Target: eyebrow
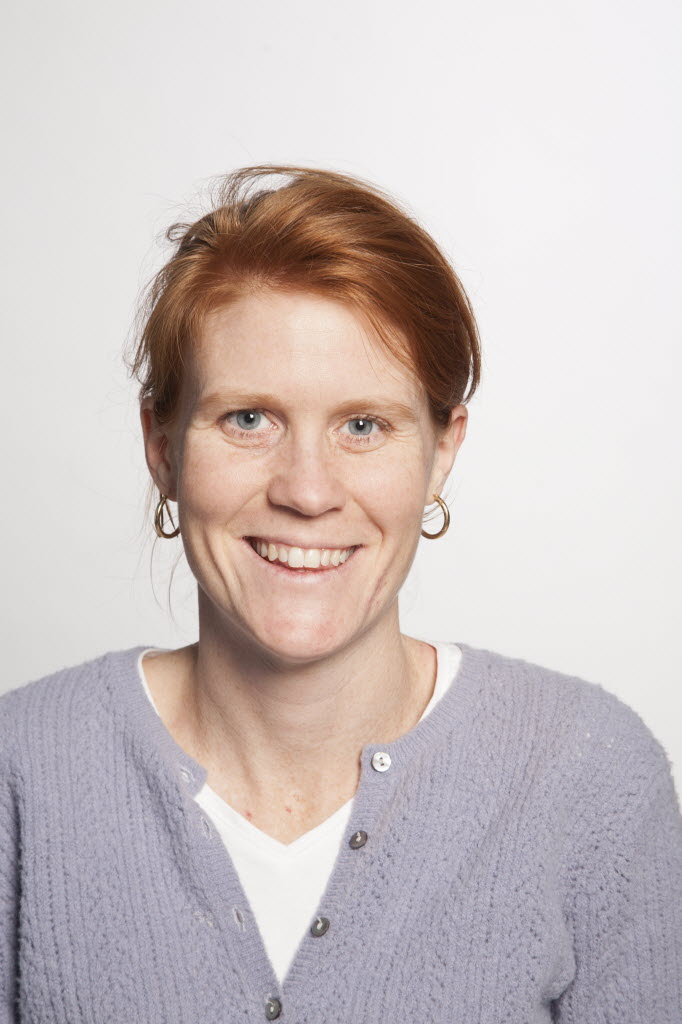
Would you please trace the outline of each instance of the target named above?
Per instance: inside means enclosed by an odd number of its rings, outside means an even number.
[[[413,407],[399,400],[377,396],[362,396],[356,399],[346,400],[333,410],[335,415],[369,413],[373,410],[400,417],[416,422],[417,415]],[[232,392],[214,391],[203,396],[198,403],[198,408],[203,411],[219,405],[228,405],[239,410],[263,407],[278,407],[282,400],[270,393]]]

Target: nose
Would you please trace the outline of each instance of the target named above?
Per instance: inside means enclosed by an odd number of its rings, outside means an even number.
[[[334,463],[335,455],[327,448],[324,438],[308,437],[304,439],[288,439],[272,471],[267,490],[269,500],[276,506],[287,508],[305,516],[319,516],[332,509],[341,509],[345,502],[345,488]]]

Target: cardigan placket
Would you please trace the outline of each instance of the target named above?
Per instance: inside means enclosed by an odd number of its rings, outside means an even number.
[[[407,733],[393,741],[368,743],[362,748],[360,777],[348,825],[322,898],[282,983],[278,980],[268,956],[255,917],[229,853],[213,823],[194,799],[206,781],[208,771],[178,744],[148,700],[135,666],[144,644],[130,650],[118,669],[117,690],[139,740],[156,743],[169,775],[179,790],[183,815],[177,826],[184,832],[195,876],[205,895],[207,911],[198,911],[206,925],[222,936],[226,952],[241,973],[243,986],[256,1020],[258,1007],[262,1010],[262,1019],[301,1020],[301,1014],[315,1011],[306,1002],[311,977],[319,981],[320,963],[333,953],[338,929],[346,926],[352,930],[355,901],[361,899],[365,878],[390,863],[391,851],[387,825],[390,821],[392,798],[409,772],[419,772],[421,759],[430,756],[446,741],[465,741],[467,713],[475,709],[476,649],[460,643],[462,656],[455,680],[434,710]],[[374,927],[367,927],[368,934],[353,934],[341,944],[345,954],[362,958],[364,944],[381,942],[381,909],[378,905]],[[355,849],[350,841],[359,830],[367,834],[367,842]],[[322,934],[315,933],[319,918],[328,924]],[[464,836],[458,855],[466,855]]]

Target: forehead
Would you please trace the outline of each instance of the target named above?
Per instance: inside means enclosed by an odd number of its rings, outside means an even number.
[[[362,314],[345,303],[312,293],[269,290],[243,296],[230,305],[208,314],[193,352],[190,369],[195,397],[199,401],[222,392],[255,390],[308,401],[325,402],[369,394],[376,394],[405,403],[418,412],[423,406],[424,398],[419,380],[386,349]]]

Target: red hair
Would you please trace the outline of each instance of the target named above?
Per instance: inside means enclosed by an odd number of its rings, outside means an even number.
[[[478,331],[471,305],[457,274],[429,234],[395,200],[367,181],[334,171],[288,165],[258,165],[238,169],[219,179],[212,209],[193,224],[177,223],[167,229],[165,237],[176,245],[171,258],[152,279],[137,314],[137,345],[130,371],[140,381],[140,400],[151,395],[158,423],[172,422],[177,415],[187,349],[199,335],[205,315],[249,292],[268,287],[309,291],[350,304],[368,320],[382,344],[422,382],[435,426],[445,427],[451,409],[472,397],[480,381],[481,355]],[[277,187],[262,187],[265,176],[286,175],[289,180]]]

